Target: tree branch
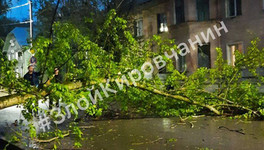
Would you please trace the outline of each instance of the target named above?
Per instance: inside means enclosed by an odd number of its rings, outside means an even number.
[[[141,89],[147,91],[151,92],[151,93],[160,95],[168,97],[182,101],[186,102],[190,104],[196,105],[207,108],[208,109],[218,115],[221,115],[221,113],[216,109],[212,106],[204,104],[198,103],[200,102],[193,101],[185,97],[178,95],[173,95],[160,91],[156,89],[151,90],[146,88],[145,86],[141,85],[134,86],[131,84],[133,87]]]
[[[55,21],[56,16],[60,1],[61,0],[58,0],[54,11],[51,23],[50,29],[50,33],[49,38],[52,39],[53,35],[53,25]],[[46,68],[48,58],[47,60],[47,58],[49,55],[51,48],[52,44],[49,44],[46,54],[46,60],[44,64],[44,68],[43,66],[41,73],[42,74],[41,85],[43,82],[44,76]]]
[[[233,107],[241,109],[248,111],[250,111],[257,116],[260,117],[260,114],[259,116],[258,112],[244,106],[238,105],[239,104],[234,105],[228,104],[218,104],[213,106],[217,106],[229,107]]]
[[[46,140],[34,139],[35,142],[40,143],[49,143],[60,138],[61,137],[56,136],[58,137],[56,137],[49,139]],[[69,129],[68,133],[67,133],[61,136],[66,137],[70,135],[70,131]]]

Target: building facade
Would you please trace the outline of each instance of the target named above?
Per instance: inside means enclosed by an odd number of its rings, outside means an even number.
[[[26,74],[28,70],[27,67],[31,64],[30,61],[31,57],[32,59],[32,55],[29,49],[29,43],[28,45],[29,35],[29,28],[25,27],[15,27],[7,36],[4,45],[3,50],[3,54],[7,56],[8,60],[17,60],[18,62],[16,68],[17,77],[22,77]]]
[[[255,1],[247,0],[145,0],[133,9],[132,15],[134,16],[136,24],[135,32],[136,36],[142,36],[145,38],[149,38],[154,35],[157,34],[163,37],[174,39],[177,45],[183,42],[188,43],[188,40],[196,41],[196,35],[199,35],[202,43],[202,45],[198,44],[195,45],[195,50],[188,54],[184,57],[180,57],[174,67],[181,71],[186,70],[191,73],[195,71],[197,68],[202,67],[213,68],[217,55],[215,48],[219,47],[222,48],[224,57],[230,65],[234,65],[235,60],[234,51],[237,50],[245,54],[247,48],[250,44],[250,41],[258,37],[264,41],[264,0],[253,0]],[[229,31],[214,39],[210,38],[209,41],[205,41],[201,36],[201,32],[207,33],[207,30],[215,25],[220,26],[220,21],[223,21]],[[214,30],[214,35],[217,35]],[[189,44],[190,50],[192,48]]]

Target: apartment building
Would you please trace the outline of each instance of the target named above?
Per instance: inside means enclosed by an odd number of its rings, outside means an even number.
[[[179,57],[178,61],[175,64],[175,68],[181,71],[187,70],[190,74],[200,67],[206,67],[210,68],[214,67],[214,62],[217,56],[216,47],[222,48],[224,57],[230,65],[234,65],[235,60],[234,51],[238,49],[241,53],[245,53],[247,48],[250,44],[251,40],[257,37],[264,39],[264,0],[187,0],[138,0],[137,5],[131,13],[134,18],[136,27],[135,28],[135,36],[148,38],[156,34],[175,40],[175,45],[183,42],[188,43],[188,40],[196,41],[196,35],[200,35],[201,31],[207,33],[207,29],[216,25],[220,27],[220,22],[223,21],[227,28],[228,32],[215,39],[210,38],[209,42],[200,37],[202,45],[198,44],[195,45],[195,50],[183,57]],[[190,50],[192,48],[190,44],[189,46]]]

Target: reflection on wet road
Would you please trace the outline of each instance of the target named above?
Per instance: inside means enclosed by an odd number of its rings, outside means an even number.
[[[80,123],[80,126],[85,134],[86,140],[82,142],[84,150],[102,150],[100,149],[109,150],[128,150],[133,149],[137,150],[146,149],[154,150],[173,149],[198,149],[202,148],[231,150],[235,149],[244,150],[253,150],[263,149],[264,145],[264,121],[249,121],[233,120],[225,118],[208,117],[189,119],[182,123],[178,118],[149,118],[145,119],[123,120],[99,121],[95,121],[87,123]],[[70,136],[62,141],[62,149],[73,149],[73,137]],[[51,145],[42,145],[49,149]]]

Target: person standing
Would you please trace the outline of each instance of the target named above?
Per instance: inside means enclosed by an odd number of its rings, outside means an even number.
[[[24,79],[28,81],[32,87],[33,86],[34,86],[38,88],[39,86],[39,76],[42,74],[39,72],[34,72],[34,67],[35,66],[31,65],[29,66],[28,67],[28,72],[24,75]],[[37,116],[38,112],[38,101],[36,101],[35,100],[34,105],[36,108],[33,112],[33,110],[31,110],[35,117]]]
[[[59,72],[59,68],[55,67],[57,68],[54,68],[54,75],[55,73],[54,79],[54,83],[60,83],[61,85],[62,81],[62,77],[60,73]]]
[[[42,75],[38,72],[34,72],[34,67],[35,66],[32,65],[28,66],[28,72],[24,75],[24,79],[28,81],[30,84],[31,85],[37,87],[39,86],[39,76]]]
[[[60,83],[61,85],[62,81],[62,77],[60,73],[59,72],[59,68],[57,67],[55,68],[54,69],[54,76],[52,80],[51,78],[51,82],[54,83]],[[50,99],[49,102],[49,109],[52,109],[53,103],[53,102],[55,98],[53,98],[50,94],[49,99]],[[56,99],[56,106],[59,107],[59,99]]]

